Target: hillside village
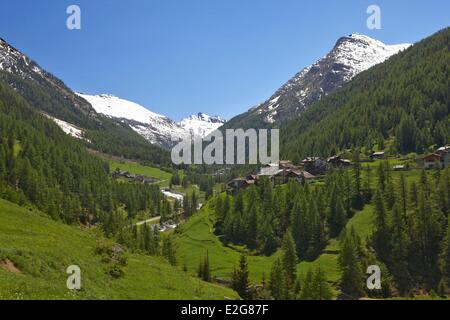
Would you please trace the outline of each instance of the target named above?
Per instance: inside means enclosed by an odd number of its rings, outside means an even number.
[[[341,155],[334,155],[326,159],[315,156],[307,157],[301,161],[300,165],[295,165],[289,160],[281,160],[277,163],[274,163],[261,167],[258,173],[249,174],[244,177],[238,177],[233,179],[227,183],[227,190],[232,193],[250,186],[257,184],[258,180],[264,177],[269,179],[274,186],[288,183],[290,181],[295,181],[302,184],[307,183],[314,183],[327,172],[333,168],[341,168],[353,166],[351,160],[343,158]],[[437,149],[432,153],[420,158],[419,166],[425,169],[442,169],[450,166],[450,146],[444,146]],[[370,161],[386,159],[385,152],[379,151],[377,152],[372,152],[369,157]],[[402,171],[407,170],[409,166],[402,164],[396,164],[392,166],[392,170],[397,171]]]
[[[288,183],[290,181],[295,181],[302,184],[307,183],[313,183],[319,179],[319,177],[326,173],[330,167],[351,166],[351,161],[336,155],[327,159],[323,159],[319,157],[306,157],[299,166],[295,165],[289,160],[281,160],[277,163],[273,163],[260,168],[259,172],[255,174],[250,174],[244,177],[239,177],[232,180],[227,184],[228,190],[234,192],[252,185],[256,184],[259,179],[263,178],[267,178],[272,182],[274,186]]]

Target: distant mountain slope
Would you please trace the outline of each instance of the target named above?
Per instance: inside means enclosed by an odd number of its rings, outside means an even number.
[[[225,122],[226,121],[217,116],[210,116],[201,112],[195,115],[192,115],[182,120],[179,124],[180,126],[195,136],[205,137],[215,130],[219,128],[224,125]]]
[[[230,120],[225,126],[231,128],[266,127],[272,125],[280,125],[296,116],[313,104],[342,86],[356,75],[365,70],[384,61],[393,55],[410,46],[409,44],[389,45],[360,34],[354,34],[340,38],[331,52],[314,64],[303,69],[279,89],[265,102]]]
[[[171,138],[181,139],[191,134],[198,137],[204,137],[214,130],[223,125],[224,121],[217,117],[211,117],[205,114],[201,113],[189,117],[177,123],[165,116],[152,112],[147,108],[138,104],[109,94],[93,95],[78,93],[78,95],[90,103],[97,112],[117,120],[128,125],[135,131],[153,144],[156,144],[165,148],[170,148],[174,143]]]
[[[184,272],[179,268],[170,266],[163,258],[128,253],[127,265],[123,267],[124,275],[116,280],[108,274],[109,265],[102,256],[95,253],[100,237],[95,233],[72,226],[68,226],[44,216],[37,212],[32,212],[4,200],[0,198],[0,299],[148,299],[238,299],[237,294],[230,289],[202,281],[190,276],[197,271]],[[65,270],[72,265],[78,265],[81,270],[81,291],[69,291],[66,286],[68,275]]]
[[[36,109],[58,120],[64,121],[69,125],[83,130],[82,137],[86,138],[86,142],[89,147],[107,153],[128,158],[146,161],[157,164],[169,163],[169,156],[167,152],[156,146],[150,144],[126,124],[104,116],[96,112],[86,100],[77,95],[60,80],[43,69],[28,57],[10,45],[4,40],[0,38],[0,81],[12,87]]]
[[[399,152],[422,151],[432,144],[442,145],[450,142],[450,49],[450,28],[447,28],[426,39],[386,61],[358,75],[341,89],[318,102],[282,130],[282,156],[297,160],[306,155],[321,155],[326,156],[339,150],[356,146],[364,146],[369,148],[389,137],[395,137],[396,141],[395,149]]]
[[[156,144],[165,148],[169,148],[173,143],[171,139],[172,135],[176,138],[183,138],[187,132],[172,120],[164,116],[157,114],[138,104],[112,95],[104,94],[94,96],[80,93],[77,94],[90,103],[97,112],[112,118],[128,125],[136,132],[152,144]]]

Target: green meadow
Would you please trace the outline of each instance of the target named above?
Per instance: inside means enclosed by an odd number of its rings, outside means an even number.
[[[69,226],[50,219],[40,212],[32,211],[0,199],[0,299],[235,299],[238,295],[230,289],[201,281],[188,275],[179,267],[172,267],[163,258],[127,253],[127,265],[123,267],[123,276],[117,279],[112,277],[108,272],[108,265],[95,251],[99,240],[104,238],[94,229],[87,229],[75,226]],[[81,269],[81,291],[69,291],[66,286],[67,277],[66,270],[69,265],[78,265]]]
[[[159,180],[157,183],[163,187],[169,186],[169,184],[172,174],[158,168],[149,166],[142,165],[136,162],[132,162],[126,161],[123,162],[115,160],[109,160],[110,169],[113,171],[119,169],[123,171],[127,171],[134,174],[141,174],[145,176],[150,178],[154,178]]]
[[[208,253],[213,276],[230,279],[231,274],[238,261],[241,252],[246,252],[245,248],[237,246],[225,246],[214,233],[214,214],[212,209],[207,204],[199,213],[195,214],[185,223],[181,225],[175,235],[175,242],[177,249],[179,264],[185,264],[192,275],[196,273],[200,260]],[[299,275],[305,274],[310,268],[315,268],[319,266],[323,269],[326,274],[328,280],[334,287],[335,294],[337,294],[337,284],[341,275],[338,264],[339,244],[337,239],[331,239],[323,254],[313,261],[303,261],[298,264],[297,271]],[[250,275],[250,279],[255,282],[260,283],[264,277],[268,279],[272,265],[282,252],[278,251],[270,257],[262,256],[249,255],[248,260]],[[371,233],[373,228],[374,215],[373,206],[367,205],[363,210],[358,212],[349,220],[348,225],[354,227],[356,232],[360,235],[362,239],[366,239]]]

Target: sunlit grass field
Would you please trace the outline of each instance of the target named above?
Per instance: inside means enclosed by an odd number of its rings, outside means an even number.
[[[161,258],[135,254],[128,254],[128,264],[123,268],[124,276],[118,279],[112,278],[107,272],[107,266],[95,252],[98,240],[102,237],[93,231],[66,225],[52,220],[40,212],[33,212],[6,201],[0,199],[0,299],[218,299],[237,298],[237,294],[230,289],[201,281],[186,274],[180,266],[174,268]],[[82,289],[78,291],[69,291],[66,286],[67,277],[66,270],[69,265],[78,265],[81,269],[81,281]],[[5,266],[8,261],[11,267]]]
[[[109,160],[110,169],[113,171],[119,169],[123,171],[127,171],[133,174],[141,174],[147,177],[152,178],[158,179],[158,184],[163,187],[169,186],[170,181],[172,174],[155,167],[145,166],[135,162],[122,162],[115,160]]]

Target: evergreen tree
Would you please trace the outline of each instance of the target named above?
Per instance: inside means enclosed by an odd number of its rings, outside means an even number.
[[[392,249],[392,272],[400,292],[406,293],[410,286],[411,278],[408,268],[408,263],[409,239],[407,233],[407,226],[399,207],[396,203],[392,212],[392,225],[391,229],[392,237],[391,243]]]
[[[331,288],[326,279],[326,277],[320,266],[313,271],[309,269],[303,282],[301,291],[299,297],[300,300],[330,300],[333,298],[333,294]]]
[[[285,279],[284,276],[284,272],[282,262],[280,258],[278,258],[274,263],[271,270],[270,275],[270,279],[269,286],[272,297],[276,300],[281,300],[285,298],[285,294],[286,290],[284,288]]]
[[[209,253],[207,250],[206,255],[200,262],[200,263],[198,271],[198,277],[202,279],[203,281],[210,282],[212,281],[211,271],[210,268]]]
[[[163,256],[168,260],[171,265],[176,265],[176,255],[174,246],[172,241],[172,237],[171,236],[167,236],[163,238],[162,253]]]
[[[447,224],[447,228],[445,236],[443,240],[442,241],[440,255],[440,267],[442,275],[442,282],[441,286],[443,287],[441,291],[447,291],[446,288],[450,288],[450,216]]]
[[[239,294],[242,299],[248,300],[252,299],[251,285],[249,280],[249,276],[248,265],[246,255],[242,254],[239,261],[239,267],[234,269],[232,280],[232,286],[235,291]]]
[[[356,299],[362,296],[364,292],[363,288],[364,280],[364,275],[362,270],[361,261],[356,243],[358,239],[350,236],[346,231],[341,242],[341,250],[339,256],[339,264],[342,271],[341,286],[341,290],[345,298]]]
[[[387,220],[387,212],[381,192],[377,189],[375,196],[375,212],[376,216],[375,223],[375,230],[372,237],[373,246],[382,260],[385,261],[389,258],[390,250],[390,232]]]
[[[284,290],[286,291],[285,295],[288,299],[293,298],[292,296],[296,279],[297,254],[296,253],[295,243],[293,239],[290,231],[287,231],[283,239],[282,246],[282,265],[284,272],[285,286]]]

